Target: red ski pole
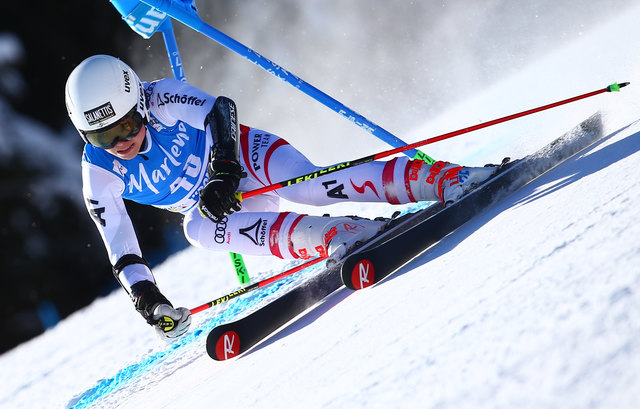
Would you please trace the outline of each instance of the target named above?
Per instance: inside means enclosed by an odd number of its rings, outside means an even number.
[[[594,96],[606,92],[618,91],[623,87],[629,85],[629,81],[619,84],[615,83],[605,88],[528,110],[458,130],[396,148],[360,158],[355,160],[341,163],[304,175],[300,176],[247,192],[239,192],[235,195],[241,200],[310,180],[328,174],[394,155],[409,150],[454,137],[463,134],[468,133],[491,126],[535,113]]]
[[[200,312],[212,307],[223,303],[252,291],[259,289],[302,270],[328,258],[325,256],[320,256],[304,263],[271,277],[242,288],[204,304],[189,310],[192,315]]]

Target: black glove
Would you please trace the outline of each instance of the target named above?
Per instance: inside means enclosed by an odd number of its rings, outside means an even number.
[[[233,160],[215,160],[210,163],[209,172],[210,180],[200,193],[199,203],[198,204],[201,214],[215,222],[219,222],[226,216],[241,209],[241,203],[235,195],[241,178],[246,175],[237,161]]]
[[[155,283],[146,280],[135,283],[135,284],[131,286],[131,295],[137,311],[141,314],[150,325],[153,325],[157,322],[152,319],[154,309],[159,305],[162,304],[172,305],[164,295],[159,290]]]
[[[131,285],[131,295],[135,303],[136,308],[149,324],[153,326],[159,336],[164,339],[172,339],[180,336],[187,332],[191,322],[191,312],[187,309],[182,307],[175,309],[165,296],[161,294],[155,283],[145,280]]]

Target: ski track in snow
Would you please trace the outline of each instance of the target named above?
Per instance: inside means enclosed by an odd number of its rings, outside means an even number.
[[[204,341],[210,327],[239,316],[297,283],[290,279],[194,316],[192,332],[174,344],[162,344],[135,312],[123,291],[95,301],[42,335],[0,356],[0,408],[86,407],[155,408],[191,407],[422,408],[636,408],[640,399],[640,213],[640,179],[637,168],[640,161],[640,57],[627,47],[640,37],[637,6],[606,25],[585,33],[579,41],[555,51],[414,131],[414,140],[440,133],[451,124],[475,123],[575,94],[603,85],[602,81],[632,81],[621,93],[604,95],[433,146],[438,158],[455,151],[453,161],[480,164],[529,153],[549,142],[598,110],[602,111],[606,138],[510,195],[414,259],[378,286],[354,293],[343,288],[239,359],[220,363],[206,357]],[[212,273],[212,266],[228,264],[228,256],[191,248],[177,254],[155,269],[156,277],[169,298],[182,305],[194,306],[237,288],[230,272]],[[249,271],[259,280],[282,270],[289,262],[247,257]],[[351,204],[330,208],[331,214],[389,215],[396,207]],[[287,209],[318,214],[311,208],[286,203]],[[312,276],[314,270],[296,274],[295,279]],[[559,73],[573,76],[569,82],[557,77]],[[512,107],[511,98],[524,107]]]

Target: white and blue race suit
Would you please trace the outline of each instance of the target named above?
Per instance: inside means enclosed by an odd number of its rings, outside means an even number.
[[[415,200],[409,188],[413,162],[405,158],[397,158],[387,162],[372,162],[244,200],[241,211],[230,215],[218,224],[200,215],[197,205],[200,191],[208,181],[207,168],[212,142],[211,136],[204,125],[206,115],[210,112],[216,98],[189,84],[172,79],[163,79],[158,81],[144,84],[149,112],[145,140],[138,155],[131,160],[121,160],[102,149],[86,144],[82,159],[83,193],[88,210],[101,234],[112,265],[126,254],[142,255],[134,230],[123,201],[125,199],[184,214],[184,232],[190,243],[198,247],[256,255],[273,255],[284,258],[297,258],[299,254],[290,244],[290,233],[303,215],[279,211],[279,198],[317,206],[347,201],[405,203]],[[319,170],[309,160],[286,141],[271,133],[240,125],[239,161],[248,176],[241,180],[239,191],[248,191]],[[123,285],[129,286],[143,280],[154,281],[150,269],[141,263],[125,266],[119,277]]]

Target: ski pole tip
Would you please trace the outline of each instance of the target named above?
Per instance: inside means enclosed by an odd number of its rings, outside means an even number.
[[[613,84],[612,84],[607,87],[607,91],[610,92],[619,92],[620,90],[620,88],[622,88],[630,84],[630,82],[625,82],[618,84],[617,82]]]

